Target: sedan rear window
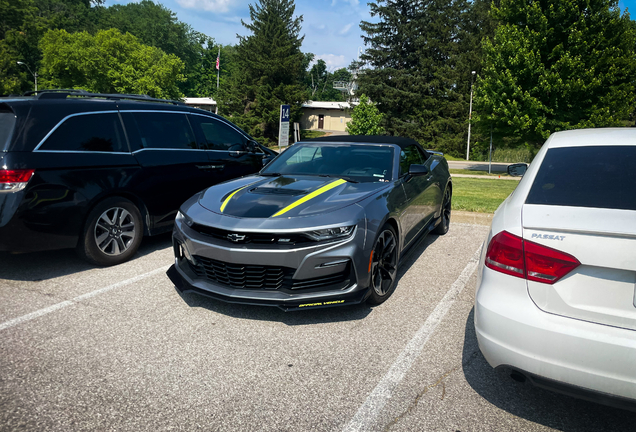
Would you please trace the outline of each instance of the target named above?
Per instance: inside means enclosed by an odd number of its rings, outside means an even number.
[[[526,201],[527,204],[537,204],[632,210],[636,210],[636,146],[592,146],[588,147],[574,147],[550,149],[543,160]]]

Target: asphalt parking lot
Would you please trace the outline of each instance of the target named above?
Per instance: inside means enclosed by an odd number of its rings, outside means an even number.
[[[446,236],[429,236],[405,258],[396,292],[385,304],[372,308],[364,305],[287,313],[271,308],[225,304],[194,295],[180,295],[164,273],[173,260],[169,235],[145,240],[135,260],[113,268],[96,268],[78,260],[72,251],[0,256],[0,429],[4,431],[163,431],[167,430],[238,431],[554,431],[635,430],[636,414],[562,396],[519,383],[491,369],[479,351],[473,325],[476,255],[489,227],[455,222]]]

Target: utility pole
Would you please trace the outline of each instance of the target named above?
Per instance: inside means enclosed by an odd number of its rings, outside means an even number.
[[[39,91],[38,90],[37,78],[38,76],[37,72],[33,73],[27,64],[23,62],[19,61],[17,61],[17,64],[20,65],[24,65],[27,69],[33,76],[35,80],[35,92]]]
[[[472,111],[473,92],[474,78],[476,71],[472,71],[471,74],[471,91],[470,95],[469,116],[468,134],[467,145],[467,153],[466,160],[469,160],[470,146],[471,131]]]

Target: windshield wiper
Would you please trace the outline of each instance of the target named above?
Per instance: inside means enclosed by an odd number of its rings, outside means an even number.
[[[337,178],[341,178],[351,183],[359,183],[358,181],[354,180],[351,177],[338,175],[322,174],[317,175],[320,177]]]
[[[283,174],[279,173],[273,172],[275,173],[259,173],[260,176],[268,176],[277,177],[282,175]]]

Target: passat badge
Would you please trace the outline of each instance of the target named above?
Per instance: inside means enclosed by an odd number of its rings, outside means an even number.
[[[234,233],[230,233],[232,234],[228,234],[227,237],[230,241],[235,242],[245,241],[246,235],[242,235]]]

